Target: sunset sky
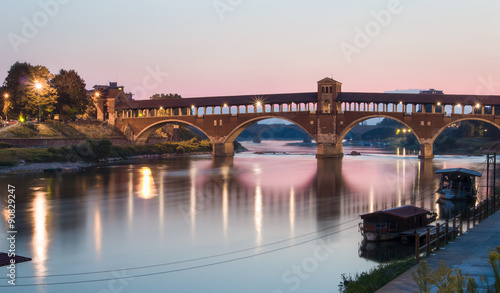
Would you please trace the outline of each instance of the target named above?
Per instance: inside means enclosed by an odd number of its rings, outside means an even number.
[[[155,93],[177,93],[185,97],[222,95],[303,92],[316,91],[316,81],[328,76],[343,83],[343,91],[365,91],[380,92],[394,90],[437,88],[447,93],[482,94],[500,94],[500,0],[418,0],[357,1],[339,0],[190,0],[154,1],[41,0],[37,1],[1,1],[0,8],[2,42],[0,44],[0,80],[4,80],[11,65],[18,61],[47,66],[53,74],[62,69],[75,69],[85,81],[89,89],[94,85],[116,81],[135,94],[135,98],[144,99]]]

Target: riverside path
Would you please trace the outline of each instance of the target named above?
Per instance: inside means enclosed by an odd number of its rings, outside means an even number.
[[[493,250],[496,246],[500,246],[500,212],[497,212],[488,218],[448,244],[424,260],[428,262],[431,269],[436,269],[441,261],[445,261],[446,265],[452,269],[460,269],[462,273],[474,278],[480,287],[481,285],[480,276],[486,277],[490,286],[494,284],[494,275],[492,267],[488,264],[488,249]],[[416,270],[417,266],[415,266],[377,291],[379,293],[392,292],[419,292],[419,289],[412,276],[412,272]],[[437,292],[435,286],[431,292]]]

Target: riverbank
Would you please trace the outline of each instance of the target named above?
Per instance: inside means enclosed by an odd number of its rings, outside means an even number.
[[[57,162],[35,163],[21,163],[15,166],[9,167],[0,167],[0,175],[5,174],[28,173],[57,172],[71,172],[83,170],[86,168],[95,166],[123,161],[138,160],[151,160],[163,158],[202,155],[210,155],[212,152],[191,152],[193,153],[177,154],[149,155],[144,155],[132,156],[124,158],[110,158],[96,162],[87,162],[83,161],[71,162]]]
[[[115,146],[108,140],[88,140],[72,147],[50,148],[18,148],[8,147],[0,150],[0,173],[13,172],[43,171],[43,169],[66,168],[79,168],[108,161],[126,160],[136,158],[152,158],[188,154],[210,153],[212,149],[211,141],[192,139],[188,141],[178,142],[166,142],[149,145],[129,145]]]

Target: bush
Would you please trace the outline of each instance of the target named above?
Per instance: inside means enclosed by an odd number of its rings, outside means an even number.
[[[102,140],[87,140],[93,153],[94,159],[98,160],[100,159],[104,159],[108,157],[109,157],[110,151],[111,151],[112,143],[110,140],[104,139],[100,139]]]
[[[433,271],[425,261],[421,261],[418,266],[415,272],[412,273],[413,277],[419,288],[419,292],[425,293],[430,292],[433,286],[437,287],[437,292],[444,293],[462,292],[473,293],[478,292],[478,284],[474,278],[468,276],[468,274],[463,274],[461,270],[456,268],[453,270],[446,266],[445,262],[441,261],[438,267]],[[500,292],[500,286],[498,273],[500,254],[500,247],[497,247],[493,252],[489,250],[489,263],[493,268],[496,282],[495,283],[495,292]],[[486,288],[485,292],[492,292],[488,283],[485,277],[481,275],[482,288]]]
[[[0,142],[0,149],[11,148],[16,147],[12,144],[4,142]]]
[[[351,292],[358,293],[364,293],[374,292],[382,287],[409,269],[414,265],[414,258],[409,258],[411,259],[394,261],[387,264],[382,264],[368,272],[364,272],[353,277],[342,274],[342,280],[339,286],[339,292],[347,293]]]
[[[176,149],[176,152],[179,154],[184,154],[185,152],[185,151],[184,147],[180,146],[179,145]]]

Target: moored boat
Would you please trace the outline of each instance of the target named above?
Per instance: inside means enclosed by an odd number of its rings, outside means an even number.
[[[406,205],[401,207],[383,210],[361,215],[363,222],[359,224],[360,231],[363,237],[368,241],[382,241],[394,239],[401,237],[402,233],[424,227],[425,227],[437,219],[437,214],[428,210],[410,205]]]
[[[475,199],[477,194],[476,183],[476,177],[481,177],[482,173],[477,171],[464,168],[452,168],[446,169],[439,170],[434,173],[441,174],[441,179],[438,190],[435,192],[440,193],[440,199],[455,200],[460,200]]]

